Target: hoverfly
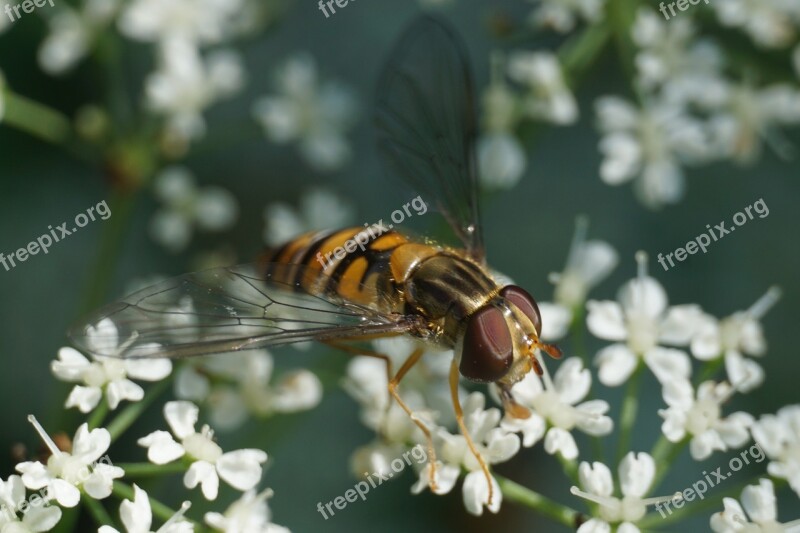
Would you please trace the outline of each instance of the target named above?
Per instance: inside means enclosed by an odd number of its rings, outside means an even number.
[[[426,16],[412,23],[395,46],[378,82],[376,113],[378,143],[387,163],[436,206],[461,242],[462,247],[441,246],[412,239],[392,229],[370,240],[363,235],[373,229],[361,227],[308,233],[263,254],[255,263],[183,275],[140,291],[95,312],[85,324],[70,333],[78,347],[96,355],[132,358],[179,358],[223,353],[312,340],[335,346],[353,354],[380,357],[386,364],[389,393],[425,434],[431,458],[430,485],[435,488],[435,454],[430,431],[404,402],[397,388],[405,374],[421,359],[425,345],[454,350],[449,382],[459,428],[487,478],[490,503],[493,491],[489,473],[466,428],[458,397],[459,375],[476,382],[497,384],[506,413],[522,419],[530,414],[514,402],[509,388],[533,369],[541,375],[536,349],[560,357],[558,349],[540,342],[541,316],[534,298],[516,285],[500,286],[486,266],[479,213],[475,153],[476,123],[472,82],[463,45],[454,32],[437,20]],[[388,356],[360,348],[358,342],[401,334],[421,341],[419,346],[394,373]],[[94,325],[107,318],[113,321],[124,344],[120,350],[115,339],[98,339]],[[348,241],[369,241],[369,245],[323,263],[317,260]]]

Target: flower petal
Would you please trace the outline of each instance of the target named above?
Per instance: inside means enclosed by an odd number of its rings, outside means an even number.
[[[638,498],[643,498],[647,493],[653,481],[656,471],[654,459],[649,454],[642,452],[636,454],[629,452],[620,463],[619,467],[620,485],[623,496],[632,496]]]
[[[618,303],[611,301],[590,301],[586,303],[588,311],[587,322],[587,326],[590,332],[595,336],[602,339],[613,341],[621,341],[627,339],[627,331],[622,308]]]
[[[77,385],[71,391],[65,403],[65,408],[77,407],[83,413],[89,413],[97,406],[102,398],[102,390],[98,387],[88,387]]]
[[[169,433],[165,431],[160,430],[151,433],[144,437],[140,438],[137,442],[139,445],[148,448],[148,460],[157,465],[162,465],[170,462],[182,457],[185,453],[183,446],[175,441]]]
[[[581,462],[578,469],[579,479],[583,489],[595,495],[606,497],[611,496],[614,490],[614,484],[610,469],[604,464],[600,462],[595,462],[591,463],[585,462]]]
[[[692,368],[690,357],[684,351],[670,348],[657,347],[651,349],[645,354],[644,359],[646,363],[655,376],[662,384],[675,379],[686,380],[690,377]]]
[[[51,370],[55,376],[63,381],[73,382],[82,380],[83,372],[92,364],[83,354],[70,347],[62,347],[58,353],[58,361],[51,361]]]
[[[489,503],[489,485],[482,470],[468,473],[463,482],[463,499],[466,510],[471,514],[478,516],[482,515],[484,506],[492,513],[498,513],[502,500],[502,493],[497,482],[491,477],[492,490],[493,494],[491,503]]]
[[[548,430],[545,437],[544,446],[546,452],[552,455],[557,452],[566,459],[573,460],[578,457],[578,450],[577,445],[571,433],[561,428],[553,427]]]
[[[638,362],[638,358],[626,345],[620,344],[613,344],[600,350],[595,358],[595,365],[599,367],[598,372],[598,378],[601,383],[609,387],[618,386],[624,383],[632,374]]]
[[[199,414],[199,409],[194,403],[186,401],[170,401],[165,404],[164,409],[165,417],[174,435],[179,439],[184,439],[195,432],[194,427],[198,420]]]
[[[196,461],[190,467],[184,476],[184,485],[189,489],[194,489],[199,483],[204,497],[208,500],[215,500],[218,494],[219,482],[219,478],[213,464],[203,461]]]
[[[261,450],[255,449],[243,449],[223,454],[217,461],[216,467],[220,477],[229,484],[238,490],[245,491],[254,487],[261,480],[262,470],[261,466],[267,459],[267,454]]]
[[[125,368],[128,375],[132,378],[147,381],[158,381],[167,377],[172,372],[172,364],[169,359],[159,358],[148,359],[144,358],[141,359],[130,359],[125,361]]]

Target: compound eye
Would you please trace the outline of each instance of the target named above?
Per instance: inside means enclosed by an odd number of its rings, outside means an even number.
[[[463,346],[460,365],[461,374],[471,380],[481,382],[494,382],[501,378],[507,373],[513,362],[513,341],[503,313],[499,308],[492,306],[486,306],[469,317],[463,341]]]
[[[541,317],[538,306],[532,296],[526,291],[520,287],[515,285],[509,285],[500,290],[500,295],[515,306],[531,320],[537,332],[537,336],[541,336]]]

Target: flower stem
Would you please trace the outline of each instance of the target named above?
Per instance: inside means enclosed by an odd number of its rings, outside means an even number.
[[[67,144],[72,137],[70,119],[58,111],[28,98],[9,91],[4,91],[0,98],[5,101],[6,109],[2,118],[2,122],[47,142],[60,145]]]
[[[108,413],[109,409],[107,401],[101,400],[100,404],[96,408],[88,419],[87,422],[89,429],[94,429],[101,426],[103,421]]]
[[[662,434],[654,446],[650,454],[653,458],[656,466],[656,474],[650,488],[655,490],[659,485],[666,474],[669,467],[675,459],[683,450],[689,441],[688,437],[677,443],[671,442]]]
[[[110,434],[112,442],[125,432],[136,420],[147,407],[158,397],[168,389],[172,382],[172,375],[157,383],[148,390],[142,400],[136,403],[131,404],[112,420],[107,427]]]
[[[84,493],[81,499],[82,503],[92,516],[96,523],[100,526],[106,525],[113,526],[115,525],[113,520],[105,508],[101,503],[90,496]]]
[[[581,515],[578,511],[552,500],[538,493],[533,491],[497,474],[493,474],[500,487],[504,497],[507,499],[528,507],[553,520],[570,528],[575,528]]]
[[[124,469],[126,477],[143,477],[185,472],[188,468],[187,464],[181,461],[175,462],[163,465],[158,465],[150,463],[125,463],[114,465]]]
[[[696,384],[695,382],[695,387],[699,386],[703,382],[713,378],[716,373],[724,366],[724,356],[720,356],[720,357],[712,361],[710,361],[703,367],[702,371],[698,376]]]
[[[638,393],[644,366],[643,362],[639,360],[638,365],[629,379],[620,413],[620,434],[617,453],[617,465],[629,450],[631,432],[637,416],[638,410]]]

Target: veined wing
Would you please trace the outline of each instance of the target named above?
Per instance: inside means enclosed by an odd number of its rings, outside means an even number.
[[[479,212],[475,152],[476,123],[473,84],[462,42],[454,32],[437,19],[424,17],[412,23],[396,45],[380,78],[377,90],[376,122],[379,147],[389,165],[413,187],[434,202],[472,257],[484,263],[484,250]]]
[[[215,269],[179,276],[139,291],[92,314],[84,324],[70,330],[70,337],[80,349],[97,356],[144,358],[149,357],[165,357],[176,358],[214,354],[312,340],[348,339],[360,336],[401,334],[411,330],[417,325],[413,318],[400,315],[387,315],[365,306],[344,302],[333,294],[316,295],[314,290],[308,291],[298,282],[283,280],[317,279],[319,271],[300,265],[272,264],[260,263]]]

